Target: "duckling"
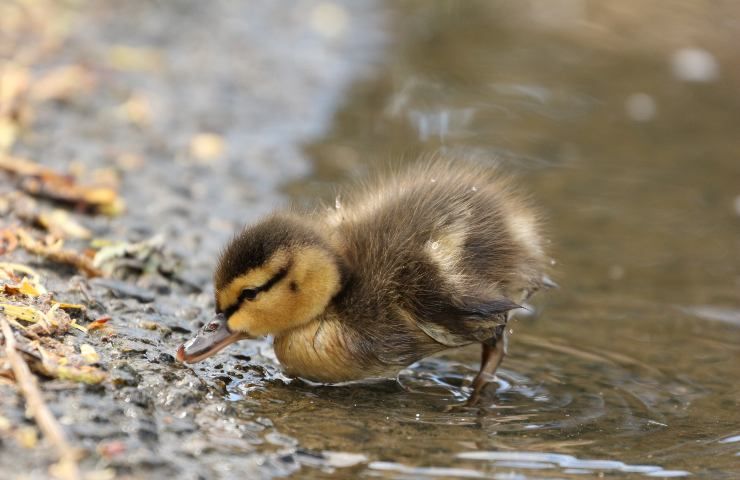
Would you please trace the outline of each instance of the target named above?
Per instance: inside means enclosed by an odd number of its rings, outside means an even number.
[[[216,315],[197,336],[178,349],[178,360],[190,363],[201,361],[235,341],[272,335],[276,355],[287,374],[319,382],[333,383],[375,377],[391,377],[412,363],[444,350],[476,343],[482,344],[481,367],[473,382],[468,404],[478,403],[482,388],[496,371],[506,352],[506,323],[515,308],[545,284],[545,259],[537,214],[512,183],[492,168],[456,160],[432,159],[339,197],[336,207],[309,213],[279,211],[238,233],[224,249],[214,275]]]

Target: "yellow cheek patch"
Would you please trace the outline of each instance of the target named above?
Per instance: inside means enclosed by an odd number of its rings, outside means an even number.
[[[304,247],[296,252],[293,258],[293,266],[282,286],[276,293],[280,295],[284,302],[283,308],[273,310],[274,318],[268,320],[274,325],[271,333],[275,333],[299,326],[313,319],[325,310],[330,300],[341,289],[341,282],[340,273],[335,259],[323,249],[312,247]]]
[[[228,285],[217,292],[217,301],[222,312],[236,303],[241,292],[244,288],[253,287],[257,287],[267,282],[283,268],[287,265],[289,258],[288,254],[283,250],[279,250],[263,265],[255,268],[231,281]]]
[[[258,337],[273,333],[284,325],[289,324],[292,318],[291,301],[284,294],[285,285],[277,285],[268,291],[259,294],[256,300],[244,303],[228,320],[229,328],[233,331],[243,332],[254,337]]]
[[[326,250],[316,247],[301,247],[292,252],[292,260],[287,275],[268,290],[259,293],[255,300],[244,302],[239,310],[233,313],[229,319],[229,328],[234,331],[239,331],[255,336],[274,334],[295,328],[308,322],[323,312],[332,298],[341,288],[340,274],[335,259]],[[271,260],[265,267],[260,267],[259,272],[250,272],[236,279],[223,291],[219,293],[219,302],[222,307],[234,304],[243,288],[259,285],[255,279],[263,279],[262,284],[274,276],[287,263],[287,256],[283,256],[283,262]]]
[[[254,319],[254,310],[243,307],[229,317],[227,321],[229,329],[233,332],[242,332],[255,337],[261,336],[259,333],[250,331],[250,326],[256,323]]]

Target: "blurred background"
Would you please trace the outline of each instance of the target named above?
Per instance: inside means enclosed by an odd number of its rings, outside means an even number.
[[[181,262],[184,291],[138,280],[138,288],[158,288],[156,300],[109,306],[120,314],[122,343],[143,333],[134,324],[143,317],[185,330],[149,336],[149,348],[169,353],[212,308],[210,275],[221,244],[240,226],[281,205],[333,202],[338,184],[362,178],[375,167],[439,150],[499,165],[516,174],[544,213],[554,277],[561,287],[536,299],[535,313],[513,322],[510,355],[489,391],[489,408],[450,413],[443,408],[463,397],[476,368],[477,350],[465,350],[425,361],[403,372],[398,381],[369,386],[315,387],[282,377],[267,342],[237,347],[230,358],[213,359],[193,369],[152,365],[150,353],[130,361],[143,380],[122,390],[104,390],[95,401],[84,388],[50,395],[50,401],[84,405],[66,424],[72,438],[93,453],[82,463],[124,476],[177,474],[183,478],[268,478],[274,476],[416,478],[580,478],[584,476],[736,478],[740,473],[740,180],[740,3],[730,0],[597,1],[593,0],[380,1],[210,2],[4,0],[0,10],[0,152],[117,187],[127,209],[112,219],[80,219],[98,235],[136,243],[157,236]],[[36,472],[43,456],[12,445],[0,462],[21,472]],[[122,419],[103,426],[87,408],[92,405]],[[104,361],[119,359],[115,345],[102,353]],[[143,406],[130,400],[133,390],[149,398]],[[121,444],[117,455],[100,447]]]

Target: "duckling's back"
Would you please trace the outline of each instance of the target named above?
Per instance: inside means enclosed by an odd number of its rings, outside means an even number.
[[[506,312],[541,287],[545,262],[536,214],[525,197],[515,190],[511,181],[499,175],[493,168],[464,162],[436,160],[416,165],[398,174],[382,177],[359,191],[342,193],[337,208],[327,215],[326,221],[335,243],[347,266],[347,283],[335,303],[367,355],[392,364],[403,364],[447,347],[482,341],[500,334],[507,317]]]

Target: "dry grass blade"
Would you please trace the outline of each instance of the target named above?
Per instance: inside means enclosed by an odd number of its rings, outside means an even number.
[[[16,344],[12,329],[6,318],[2,316],[0,321],[5,342],[5,353],[13,371],[18,386],[26,402],[28,411],[33,417],[36,423],[45,436],[55,447],[60,461],[53,468],[52,474],[60,478],[72,480],[81,479],[77,462],[77,451],[69,444],[62,428],[53,415],[44,401],[35,376],[31,372],[26,362],[16,350]]]

